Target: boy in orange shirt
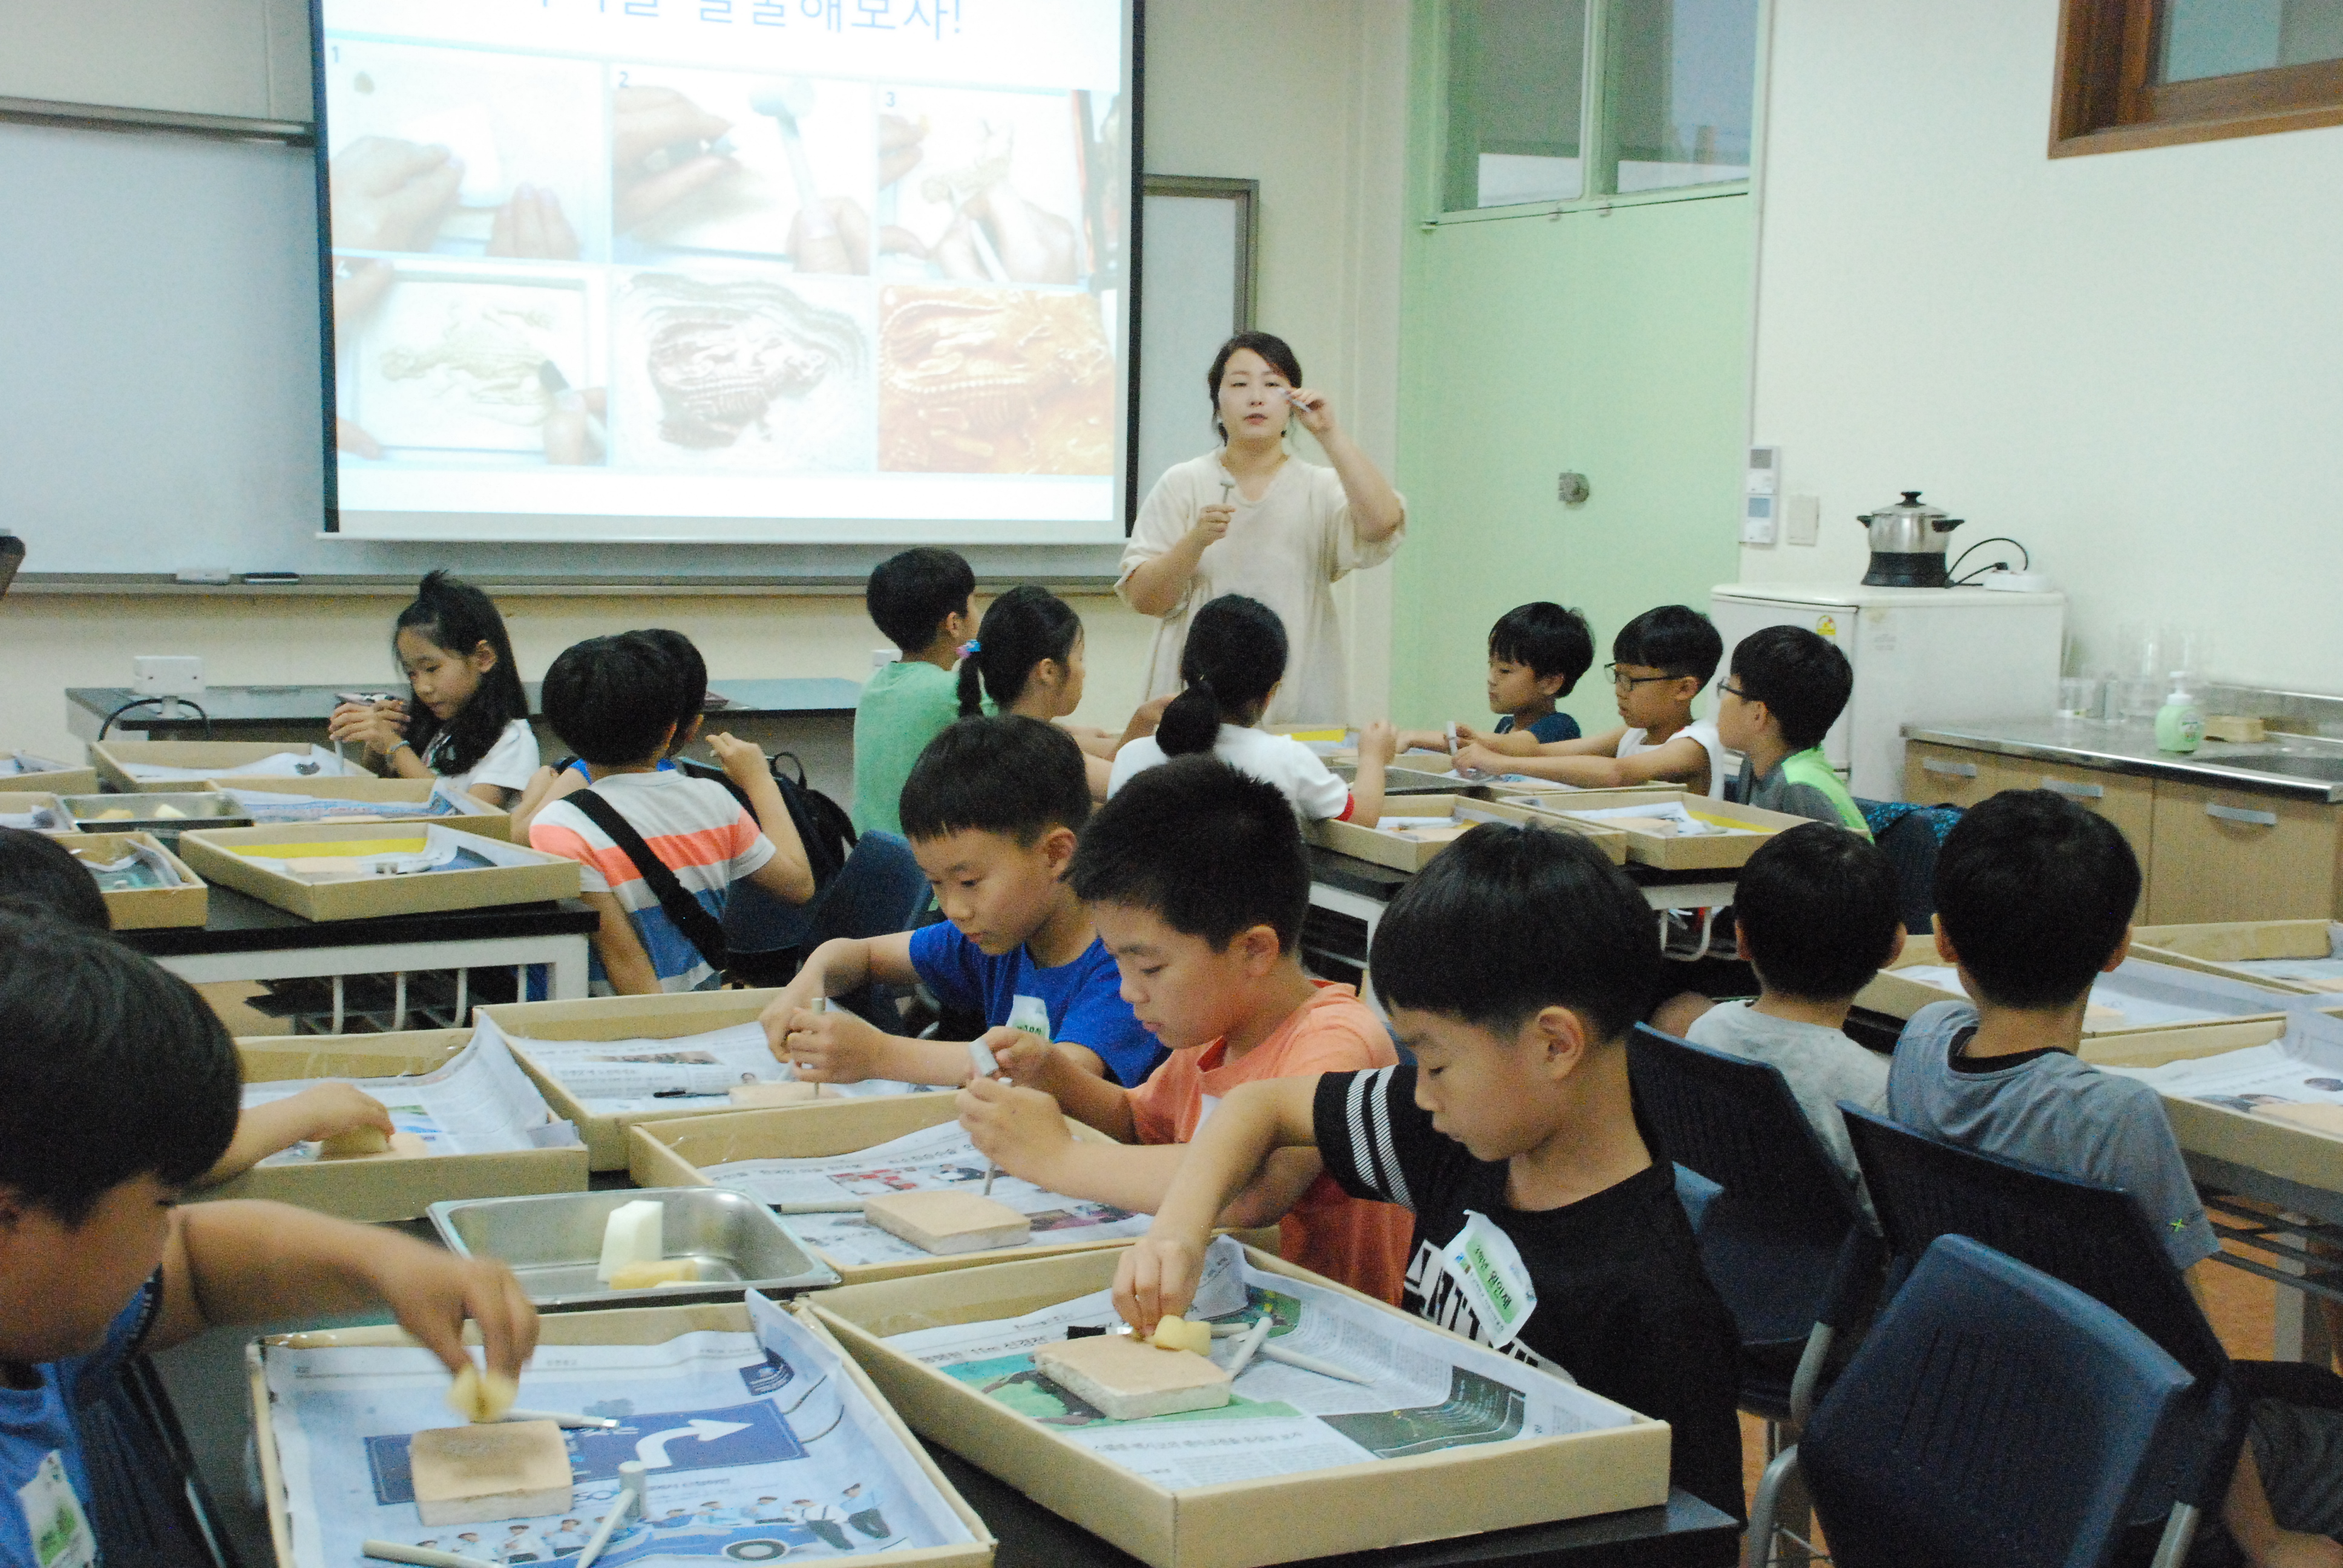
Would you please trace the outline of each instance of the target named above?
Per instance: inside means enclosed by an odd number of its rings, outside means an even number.
[[[1262,1079],[1371,1069],[1397,1062],[1387,1029],[1350,988],[1314,980],[1302,970],[1295,949],[1308,899],[1309,875],[1296,821],[1282,793],[1207,755],[1178,759],[1134,777],[1086,826],[1068,875],[1121,971],[1122,995],[1141,1024],[1172,1053],[1138,1089],[1121,1090],[1041,1040],[1011,1047],[999,1059],[1011,1083],[980,1078],[960,1093],[960,1121],[979,1150],[1011,1174],[1066,1195],[1152,1213],[1165,1194],[1190,1138],[1234,1086]],[[1220,1217],[1229,1226],[1280,1225],[1285,1260],[1387,1302],[1398,1301],[1412,1231],[1412,1216],[1394,1205],[1350,1198],[1327,1175],[1314,1149],[1276,1153]],[[1115,1138],[1115,1144],[1076,1141],[1060,1111]]]

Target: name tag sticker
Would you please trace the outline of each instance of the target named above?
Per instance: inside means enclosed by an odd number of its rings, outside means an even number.
[[[1442,1251],[1443,1268],[1473,1308],[1483,1327],[1484,1342],[1500,1350],[1514,1342],[1536,1308],[1536,1295],[1527,1270],[1513,1240],[1483,1214],[1468,1209],[1466,1223]]]
[[[16,1492],[37,1568],[92,1568],[97,1560],[96,1538],[65,1469],[59,1451],[52,1450],[43,1459],[31,1480]]]

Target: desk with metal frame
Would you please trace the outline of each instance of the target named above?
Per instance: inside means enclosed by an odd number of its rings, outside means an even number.
[[[334,1032],[341,1032],[344,977],[387,973],[401,977],[396,1012],[405,1013],[403,975],[425,970],[455,970],[458,975],[457,1018],[468,1011],[463,997],[469,970],[546,965],[551,1000],[580,1000],[588,994],[588,935],[599,922],[593,910],[575,900],[341,921],[314,922],[216,884],[208,890],[208,916],[206,926],[124,930],[119,939],[192,983],[321,978],[335,981]],[[403,1018],[393,1018],[391,1028],[406,1027]]]
[[[2343,1302],[2343,1192],[2307,1185],[2275,1174],[2183,1149],[2184,1157],[2218,1236],[2266,1256],[2251,1258],[2226,1249],[2213,1255],[2218,1261],[2277,1282],[2274,1355],[2278,1359],[2328,1365],[2337,1349],[2318,1303],[2321,1301]]]

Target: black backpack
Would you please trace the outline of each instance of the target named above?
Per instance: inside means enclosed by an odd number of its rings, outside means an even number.
[[[776,752],[769,760],[769,768],[806,851],[818,892],[827,887],[844,864],[858,839],[850,816],[834,799],[808,784],[801,760],[792,753]],[[683,758],[678,761],[679,768],[691,777],[711,779],[723,785],[748,809],[749,802],[744,792],[720,769]],[[784,758],[796,776],[783,772]]]

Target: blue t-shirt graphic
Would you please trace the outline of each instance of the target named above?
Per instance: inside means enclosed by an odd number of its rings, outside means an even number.
[[[104,1397],[106,1381],[117,1377],[146,1335],[160,1302],[158,1281],[149,1279],[109,1325],[103,1343],[92,1352],[30,1368],[40,1382],[34,1389],[0,1388],[0,1568],[35,1568],[44,1560],[31,1535],[35,1523],[50,1533],[51,1561],[83,1562],[68,1538],[80,1529],[94,1534],[101,1511],[75,1414]],[[59,1493],[54,1470],[42,1473],[54,1454],[70,1496]],[[27,1503],[42,1508],[37,1523],[26,1517]],[[155,1477],[156,1484],[168,1484],[169,1477]]]
[[[1032,995],[1046,1003],[1053,1041],[1083,1045],[1100,1055],[1117,1081],[1129,1088],[1142,1083],[1166,1053],[1138,1022],[1120,993],[1120,976],[1113,959],[1097,938],[1072,962],[1054,968],[1038,967],[1025,945],[1001,958],[988,956],[947,920],[916,930],[910,940],[910,959],[921,978],[946,1006],[981,1011],[989,1028],[1007,1024],[1016,996]]]

